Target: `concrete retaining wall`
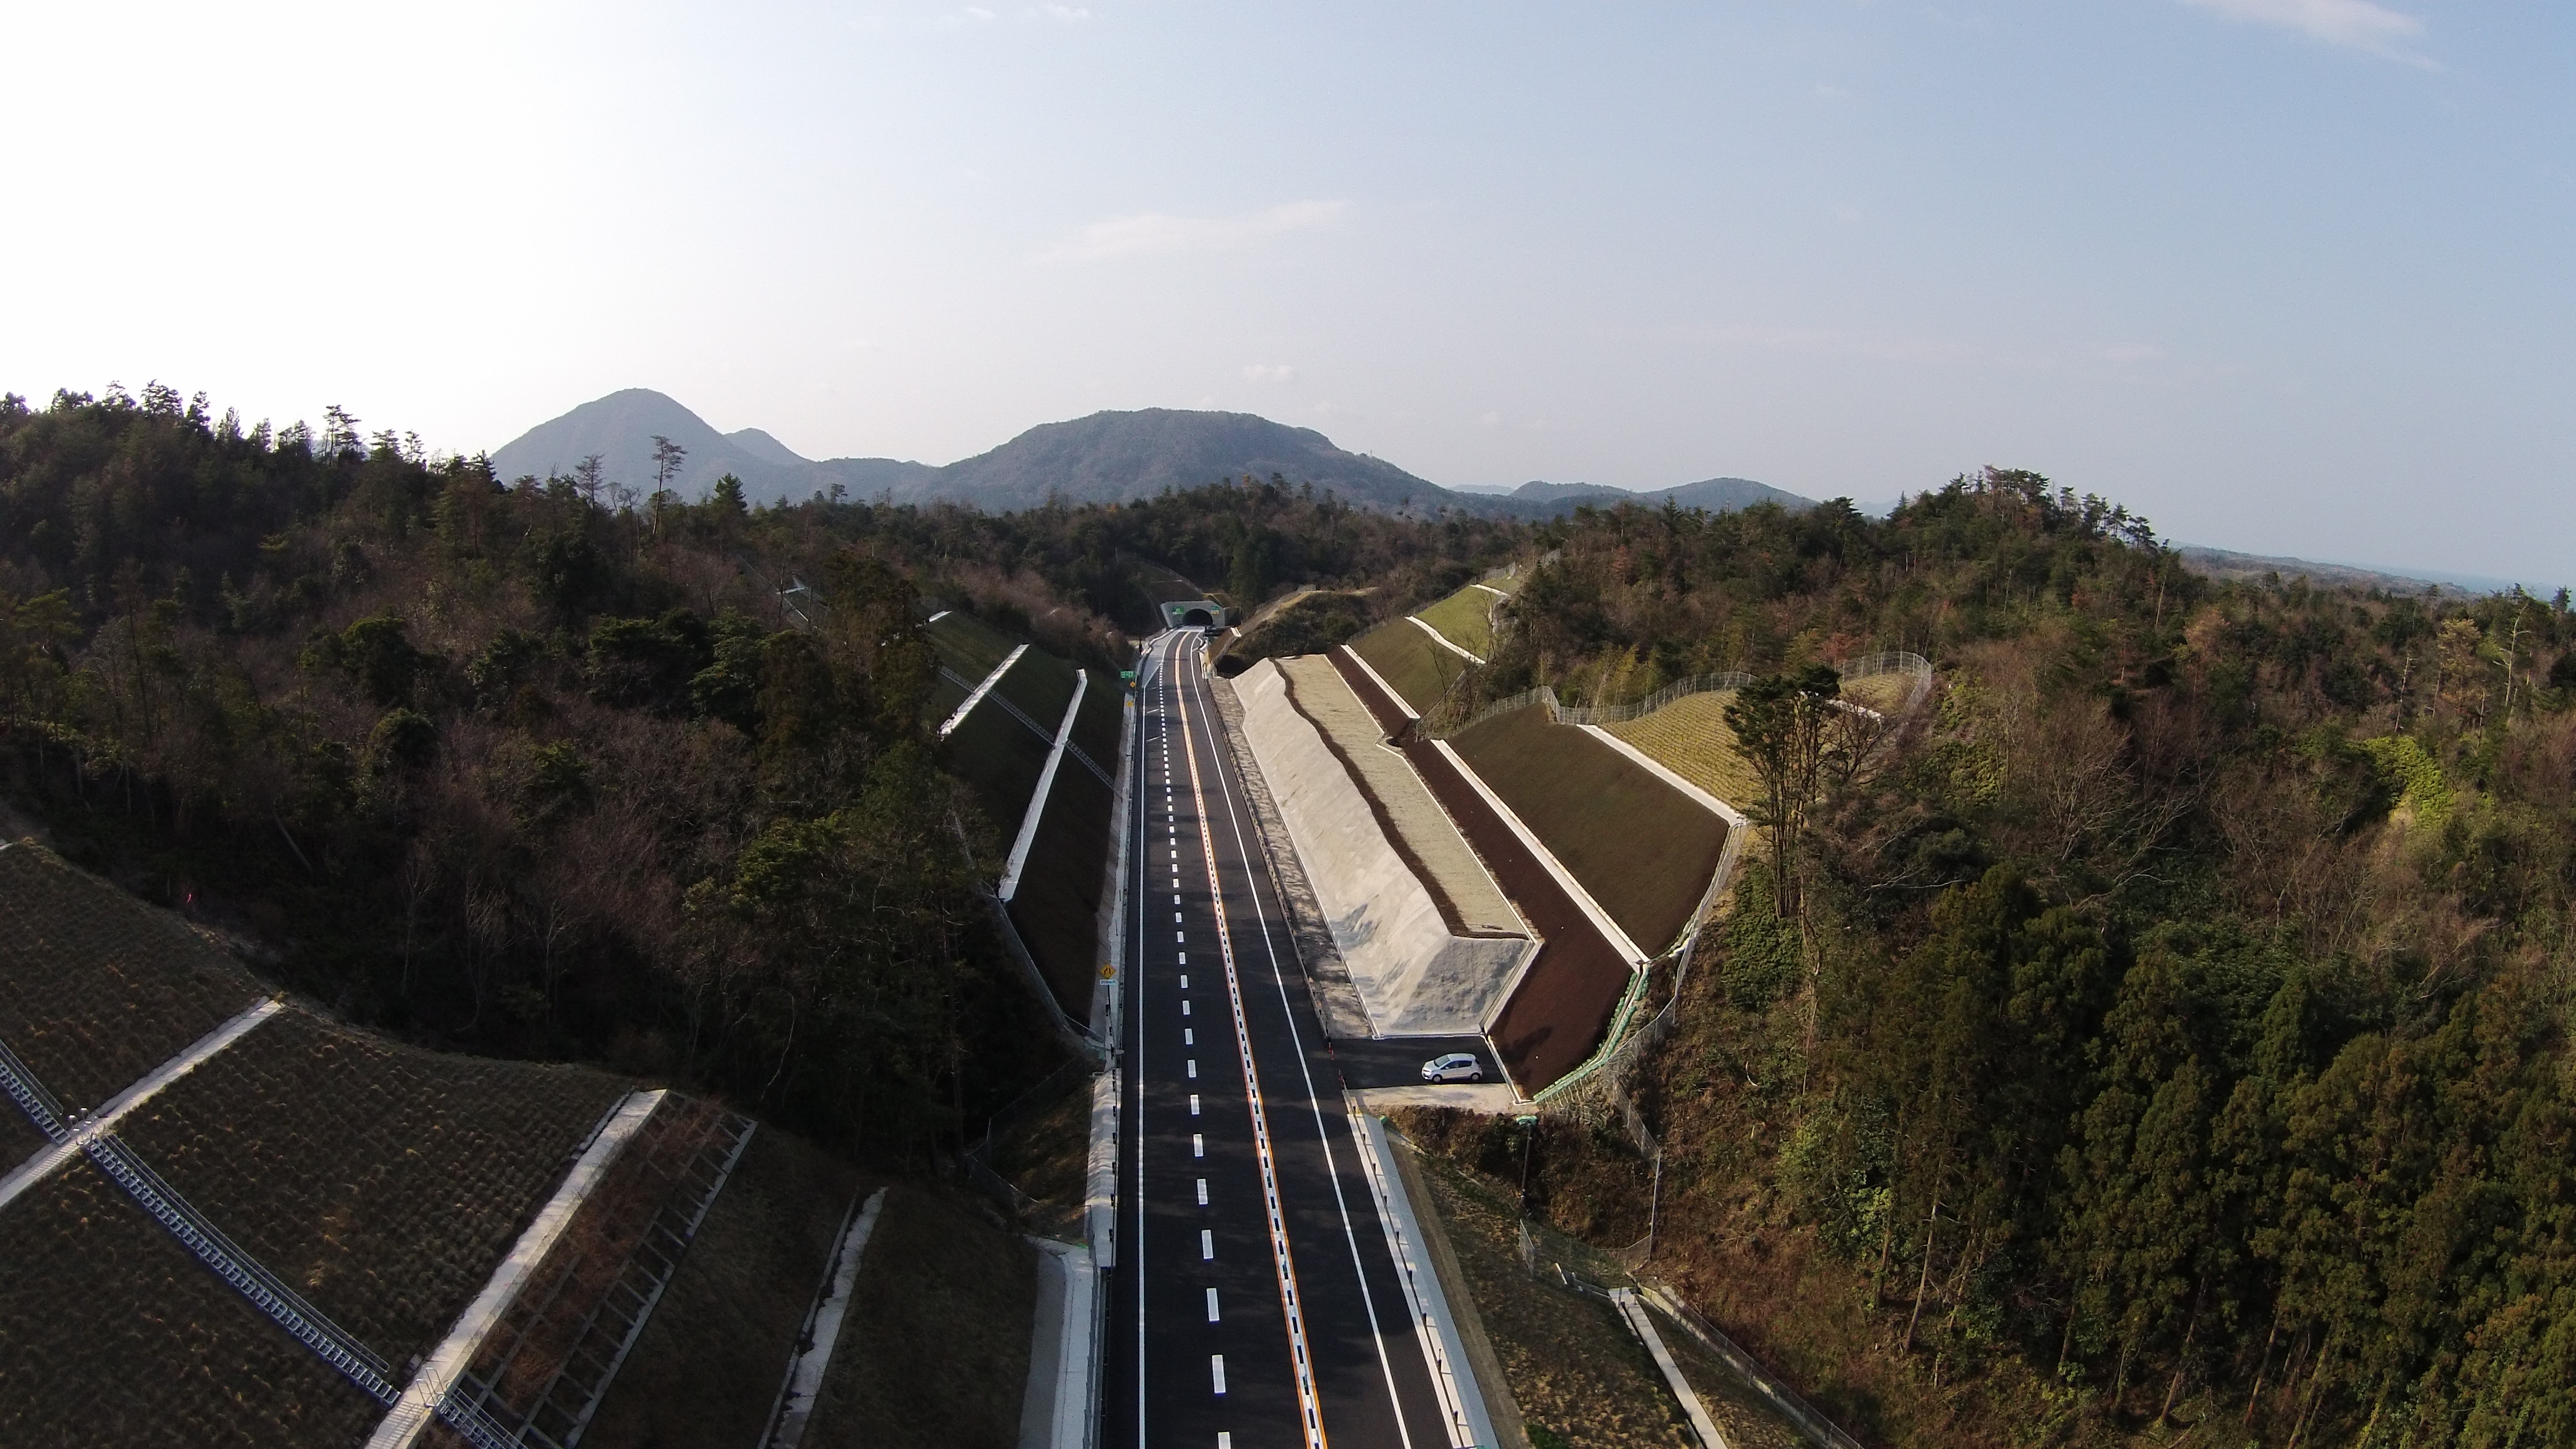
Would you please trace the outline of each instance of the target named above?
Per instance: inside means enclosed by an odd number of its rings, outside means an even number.
[[[1245,735],[1266,779],[1377,1036],[1479,1034],[1538,945],[1527,938],[1467,938],[1450,934],[1430,893],[1383,834],[1367,798],[1309,721],[1293,708],[1277,665],[1264,659],[1233,682],[1244,707]]]

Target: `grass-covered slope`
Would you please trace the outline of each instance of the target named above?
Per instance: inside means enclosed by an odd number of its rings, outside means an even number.
[[[120,1134],[230,1236],[392,1364],[428,1350],[477,1291],[559,1177],[568,1153],[630,1086],[618,1078],[582,1069],[473,1059],[406,1048],[289,1007],[126,1118]]]
[[[306,1350],[212,1273],[86,1161],[76,1161],[0,1211],[0,1444],[18,1446],[116,1446],[121,1449],[273,1449],[283,1446],[343,1446],[359,1443],[383,1412],[377,1402]]]
[[[68,1109],[94,1108],[269,992],[258,980],[175,916],[148,907],[31,842],[0,846],[0,1038]]]
[[[809,1449],[1011,1449],[1017,1446],[1037,1293],[1035,1248],[992,1221],[983,1202],[916,1186],[891,1190],[864,1255],[848,1318],[802,1444]]]
[[[1008,910],[1063,1007],[1079,1018],[1088,1014],[1095,968],[1102,962],[1098,915],[1107,886],[1107,863],[1115,846],[1114,791],[1125,698],[1123,684],[1094,666],[1078,708],[1068,750],[1058,770],[1024,870]]]
[[[1005,660],[1020,641],[971,614],[948,609],[925,625],[925,632],[945,664],[971,681],[980,681]]]
[[[1752,764],[1744,758],[1723,712],[1736,693],[1728,690],[1688,695],[1636,720],[1602,726],[1605,730],[1717,798],[1742,810],[1761,798],[1760,776]]]
[[[1444,638],[1480,658],[1489,657],[1493,651],[1492,610],[1499,600],[1495,592],[1476,584],[1470,584],[1427,607],[1417,611],[1415,616],[1439,631]]]
[[[1641,1449],[1697,1449],[1697,1442],[1647,1352],[1608,1304],[1561,1285],[1550,1262],[1541,1262],[1539,1277],[1527,1271],[1520,1257],[1517,1214],[1505,1191],[1437,1156],[1420,1158],[1431,1201],[1419,1207],[1438,1214],[1512,1395],[1526,1424],[1570,1446],[1637,1446]],[[1570,1258],[1577,1272],[1599,1273],[1594,1258],[1549,1232],[1550,1259]]]
[[[1115,778],[1125,688],[1110,670],[1087,665],[1067,752],[1052,782],[1026,862],[1007,911],[1062,1008],[1079,1018],[1087,1015],[1099,947],[1096,921],[1112,838],[1113,788],[1100,774]],[[1023,825],[1056,733],[1075,700],[1078,666],[1044,649],[1026,649],[942,744],[946,767],[968,783],[989,826],[995,852],[1007,855]],[[948,671],[978,681],[1009,657],[1019,641],[970,615],[951,613],[926,628]],[[930,711],[943,720],[966,698],[966,691],[945,680]]]
[[[1068,756],[1059,769],[1016,892],[1008,905],[1011,918],[1063,1006],[1078,1018],[1088,1016],[1094,970],[1100,963],[1097,915],[1105,885],[1104,865],[1113,827],[1113,790]]]
[[[1542,705],[1497,714],[1452,738],[1449,743],[1543,843],[1644,952],[1656,954],[1679,935],[1707,889],[1721,853],[1727,826],[1718,816],[1580,728],[1551,723]]]
[[[828,1271],[836,1235],[859,1194],[875,1180],[784,1133],[764,1128],[757,1133],[695,1238],[681,1267],[581,1441],[587,1449],[648,1449],[668,1445],[756,1445],[811,1305]]]
[[[1471,666],[1467,660],[1443,648],[1407,617],[1389,620],[1349,645],[1418,714],[1427,714],[1447,693],[1452,684]]]
[[[942,763],[968,785],[994,834],[996,851],[1007,851],[1041,775],[1051,742],[1001,708],[994,706],[989,696],[962,720],[942,745]]]

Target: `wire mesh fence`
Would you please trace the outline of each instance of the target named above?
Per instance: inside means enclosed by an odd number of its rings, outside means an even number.
[[[1562,703],[1551,686],[1543,685],[1488,703],[1470,714],[1451,719],[1427,718],[1422,728],[1431,738],[1450,738],[1491,718],[1536,704],[1545,704],[1554,723],[1602,726],[1631,722],[1652,714],[1681,699],[1697,694],[1742,689],[1756,677],[1740,669],[1689,676],[1636,701],[1611,705],[1571,706]],[[1906,651],[1885,651],[1859,657],[1834,666],[1845,683],[1893,674],[1908,675],[1912,681],[1902,702],[1889,715],[1909,713],[1929,690],[1933,671],[1925,657]]]
[[[969,1181],[1003,1207],[1028,1230],[1053,1239],[1076,1242],[1082,1235],[1084,1206],[1079,1200],[1062,1193],[1034,1196],[1004,1172],[1007,1163],[997,1161],[997,1149],[1009,1147],[1019,1130],[1044,1114],[1064,1107],[1066,1097],[1093,1076],[1096,1064],[1078,1056],[1067,1061],[990,1117],[981,1141],[969,1143],[959,1160]]]

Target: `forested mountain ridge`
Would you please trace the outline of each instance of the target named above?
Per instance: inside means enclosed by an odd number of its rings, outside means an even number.
[[[71,859],[236,936],[271,974],[356,1020],[441,1046],[587,1060],[698,1084],[880,1159],[938,1148],[1050,1066],[1048,1039],[977,902],[1015,822],[982,820],[919,718],[936,670],[919,624],[934,607],[960,607],[1112,673],[1126,658],[1120,623],[1152,627],[1147,580],[1174,566],[1255,599],[1288,580],[1324,576],[1429,592],[1520,543],[1500,524],[1418,528],[1273,485],[1192,490],[1126,509],[1044,509],[1010,516],[820,500],[756,509],[722,489],[703,502],[586,492],[575,478],[502,482],[480,460],[440,457],[334,410],[324,429],[251,427],[157,384],[136,396],[0,399],[0,788]],[[801,581],[800,621],[777,592]]]
[[[1570,702],[1621,702],[1698,671],[1735,667],[1796,681],[1803,665],[1891,647],[1937,663],[1935,699],[1884,752],[1823,770],[1811,825],[1788,853],[1791,893],[1759,854],[1633,1091],[1662,1148],[1656,1267],[1869,1438],[1895,1444],[2537,1444],[2576,1436],[2576,1077],[2567,1047],[2570,893],[2576,890],[2576,630],[2564,596],[2439,601],[2346,589],[2216,583],[2191,572],[2137,519],[2023,473],[1988,472],[1915,497],[1879,522],[1827,503],[1806,514],[1594,512],[1544,532],[1556,555],[1510,600],[1492,663],[1462,680],[1460,709],[1546,682]],[[1641,1238],[1653,1174],[1617,1132],[1550,1131],[1536,1166],[1548,1213],[1605,1245]],[[1515,1139],[1491,1128],[1453,1144],[1512,1175]]]

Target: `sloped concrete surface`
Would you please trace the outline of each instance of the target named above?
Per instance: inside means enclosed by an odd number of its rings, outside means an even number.
[[[1306,656],[1277,662],[1276,666],[1288,679],[1292,704],[1325,734],[1390,819],[1404,852],[1420,865],[1436,898],[1446,898],[1452,923],[1464,935],[1527,935],[1529,930],[1456,827],[1401,753],[1386,744],[1374,718],[1325,656]]]
[[[1319,730],[1289,701],[1287,680],[1273,661],[1263,661],[1234,682],[1244,709],[1244,732],[1278,805],[1285,826],[1377,1036],[1479,1034],[1538,945],[1526,936],[1463,936],[1452,933],[1431,893],[1387,837],[1359,783],[1328,746]]]

